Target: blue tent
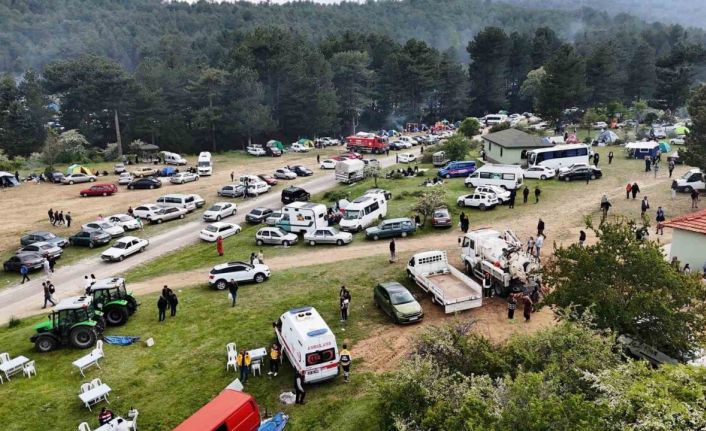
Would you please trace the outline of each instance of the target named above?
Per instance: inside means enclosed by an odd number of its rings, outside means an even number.
[[[173,167],[168,166],[163,168],[159,170],[159,176],[163,176],[165,177],[174,175],[176,173],[176,169]]]
[[[661,153],[665,153],[671,150],[670,145],[666,142],[660,142],[659,145],[659,149]]]

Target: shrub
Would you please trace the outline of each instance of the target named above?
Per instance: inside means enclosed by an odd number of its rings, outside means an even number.
[[[22,322],[20,318],[16,318],[15,316],[11,316],[9,321],[8,324],[8,328],[13,328],[19,326],[21,323]]]
[[[349,199],[349,193],[341,190],[332,190],[334,191],[329,191],[324,194],[324,199],[331,202],[337,202],[342,199]]]

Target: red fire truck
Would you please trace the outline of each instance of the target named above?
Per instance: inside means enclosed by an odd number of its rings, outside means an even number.
[[[372,133],[359,132],[355,135],[346,138],[347,148],[350,151],[362,153],[366,153],[381,154],[386,152],[388,148],[388,137],[376,135]]]

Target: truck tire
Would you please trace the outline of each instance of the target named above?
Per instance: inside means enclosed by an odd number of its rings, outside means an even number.
[[[86,326],[78,326],[73,329],[69,335],[69,342],[71,346],[75,348],[84,349],[89,348],[95,345],[97,338],[96,333],[92,327]]]
[[[128,303],[127,305],[128,311],[130,315],[134,314],[137,310],[138,304],[136,299],[132,296],[128,296],[124,299],[126,299]]]
[[[107,324],[111,326],[121,326],[128,322],[129,313],[127,307],[119,306],[111,306],[104,310],[104,315],[106,319]]]
[[[97,334],[101,334],[104,332],[106,325],[105,318],[102,316],[95,315],[97,316],[94,316],[93,320],[96,321],[96,326],[94,327],[96,330]]]
[[[54,350],[57,346],[57,340],[53,337],[49,335],[43,335],[39,336],[35,342],[35,349],[37,352],[44,353]]]

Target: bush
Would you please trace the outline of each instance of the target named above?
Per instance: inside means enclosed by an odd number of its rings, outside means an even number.
[[[431,164],[433,161],[433,152],[435,152],[430,150],[432,149],[425,149],[425,151],[423,155],[422,155],[420,159],[420,163],[425,164]]]
[[[9,321],[8,324],[8,328],[13,328],[19,326],[21,323],[22,322],[20,318],[16,318],[15,316],[11,316]]]
[[[329,191],[324,194],[324,199],[331,202],[337,202],[342,199],[349,199],[351,195],[347,192],[340,190],[331,190],[333,191]]]
[[[417,171],[415,175],[417,177],[424,177],[426,175],[426,171],[422,170],[418,171]]]
[[[501,122],[491,127],[489,133],[494,133],[499,131],[506,130],[510,128],[510,123],[508,122]]]

